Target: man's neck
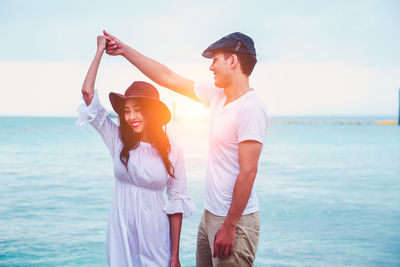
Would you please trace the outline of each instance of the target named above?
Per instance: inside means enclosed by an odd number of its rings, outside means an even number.
[[[225,94],[227,98],[225,104],[225,105],[236,100],[245,94],[250,90],[248,77],[244,78],[241,77],[240,79],[233,80],[230,85],[224,88],[224,94]]]

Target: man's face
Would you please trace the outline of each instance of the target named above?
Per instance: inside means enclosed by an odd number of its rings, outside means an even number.
[[[212,71],[214,75],[215,85],[216,86],[220,88],[224,88],[228,86],[230,83],[232,72],[232,71],[230,67],[230,58],[229,56],[226,60],[223,52],[217,52],[213,54],[212,60],[213,60],[210,66],[209,70]]]

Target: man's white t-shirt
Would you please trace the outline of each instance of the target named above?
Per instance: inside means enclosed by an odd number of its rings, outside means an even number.
[[[253,89],[234,101],[224,106],[226,99],[223,88],[218,88],[211,82],[194,83],[194,90],[197,98],[211,108],[209,151],[208,164],[205,185],[205,209],[218,216],[226,216],[231,204],[234,186],[239,172],[239,164],[238,159],[239,143],[248,140],[254,140],[263,144],[265,138],[268,126],[268,118],[266,110],[262,102],[258,97]],[[244,215],[258,211],[258,201],[253,189],[243,214]]]

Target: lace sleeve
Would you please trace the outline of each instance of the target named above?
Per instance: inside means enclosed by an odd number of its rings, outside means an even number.
[[[76,121],[76,125],[81,126],[89,123],[91,125],[99,132],[107,147],[112,155],[114,155],[119,138],[119,132],[118,127],[112,120],[108,114],[107,110],[101,105],[98,95],[97,90],[96,90],[92,101],[89,106],[84,103],[78,107],[78,120]]]
[[[186,184],[186,175],[183,158],[183,154],[180,148],[175,151],[170,152],[176,154],[174,158],[170,161],[174,164],[174,178],[171,177],[167,186],[167,193],[168,201],[164,210],[165,210],[167,214],[182,213],[184,219],[190,216],[197,210],[188,192]]]

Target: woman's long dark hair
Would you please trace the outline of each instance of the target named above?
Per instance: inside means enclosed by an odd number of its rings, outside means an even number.
[[[142,99],[138,99],[140,105],[140,109],[145,121],[145,130],[149,138],[152,145],[157,151],[162,160],[167,171],[170,176],[174,178],[174,169],[168,157],[171,147],[169,140],[156,112],[158,110],[153,102]],[[140,140],[140,136],[134,132],[131,126],[126,121],[123,107],[121,108],[118,114],[120,123],[119,130],[119,134],[123,144],[123,148],[120,154],[120,159],[126,168],[130,157],[129,151],[138,147]]]

